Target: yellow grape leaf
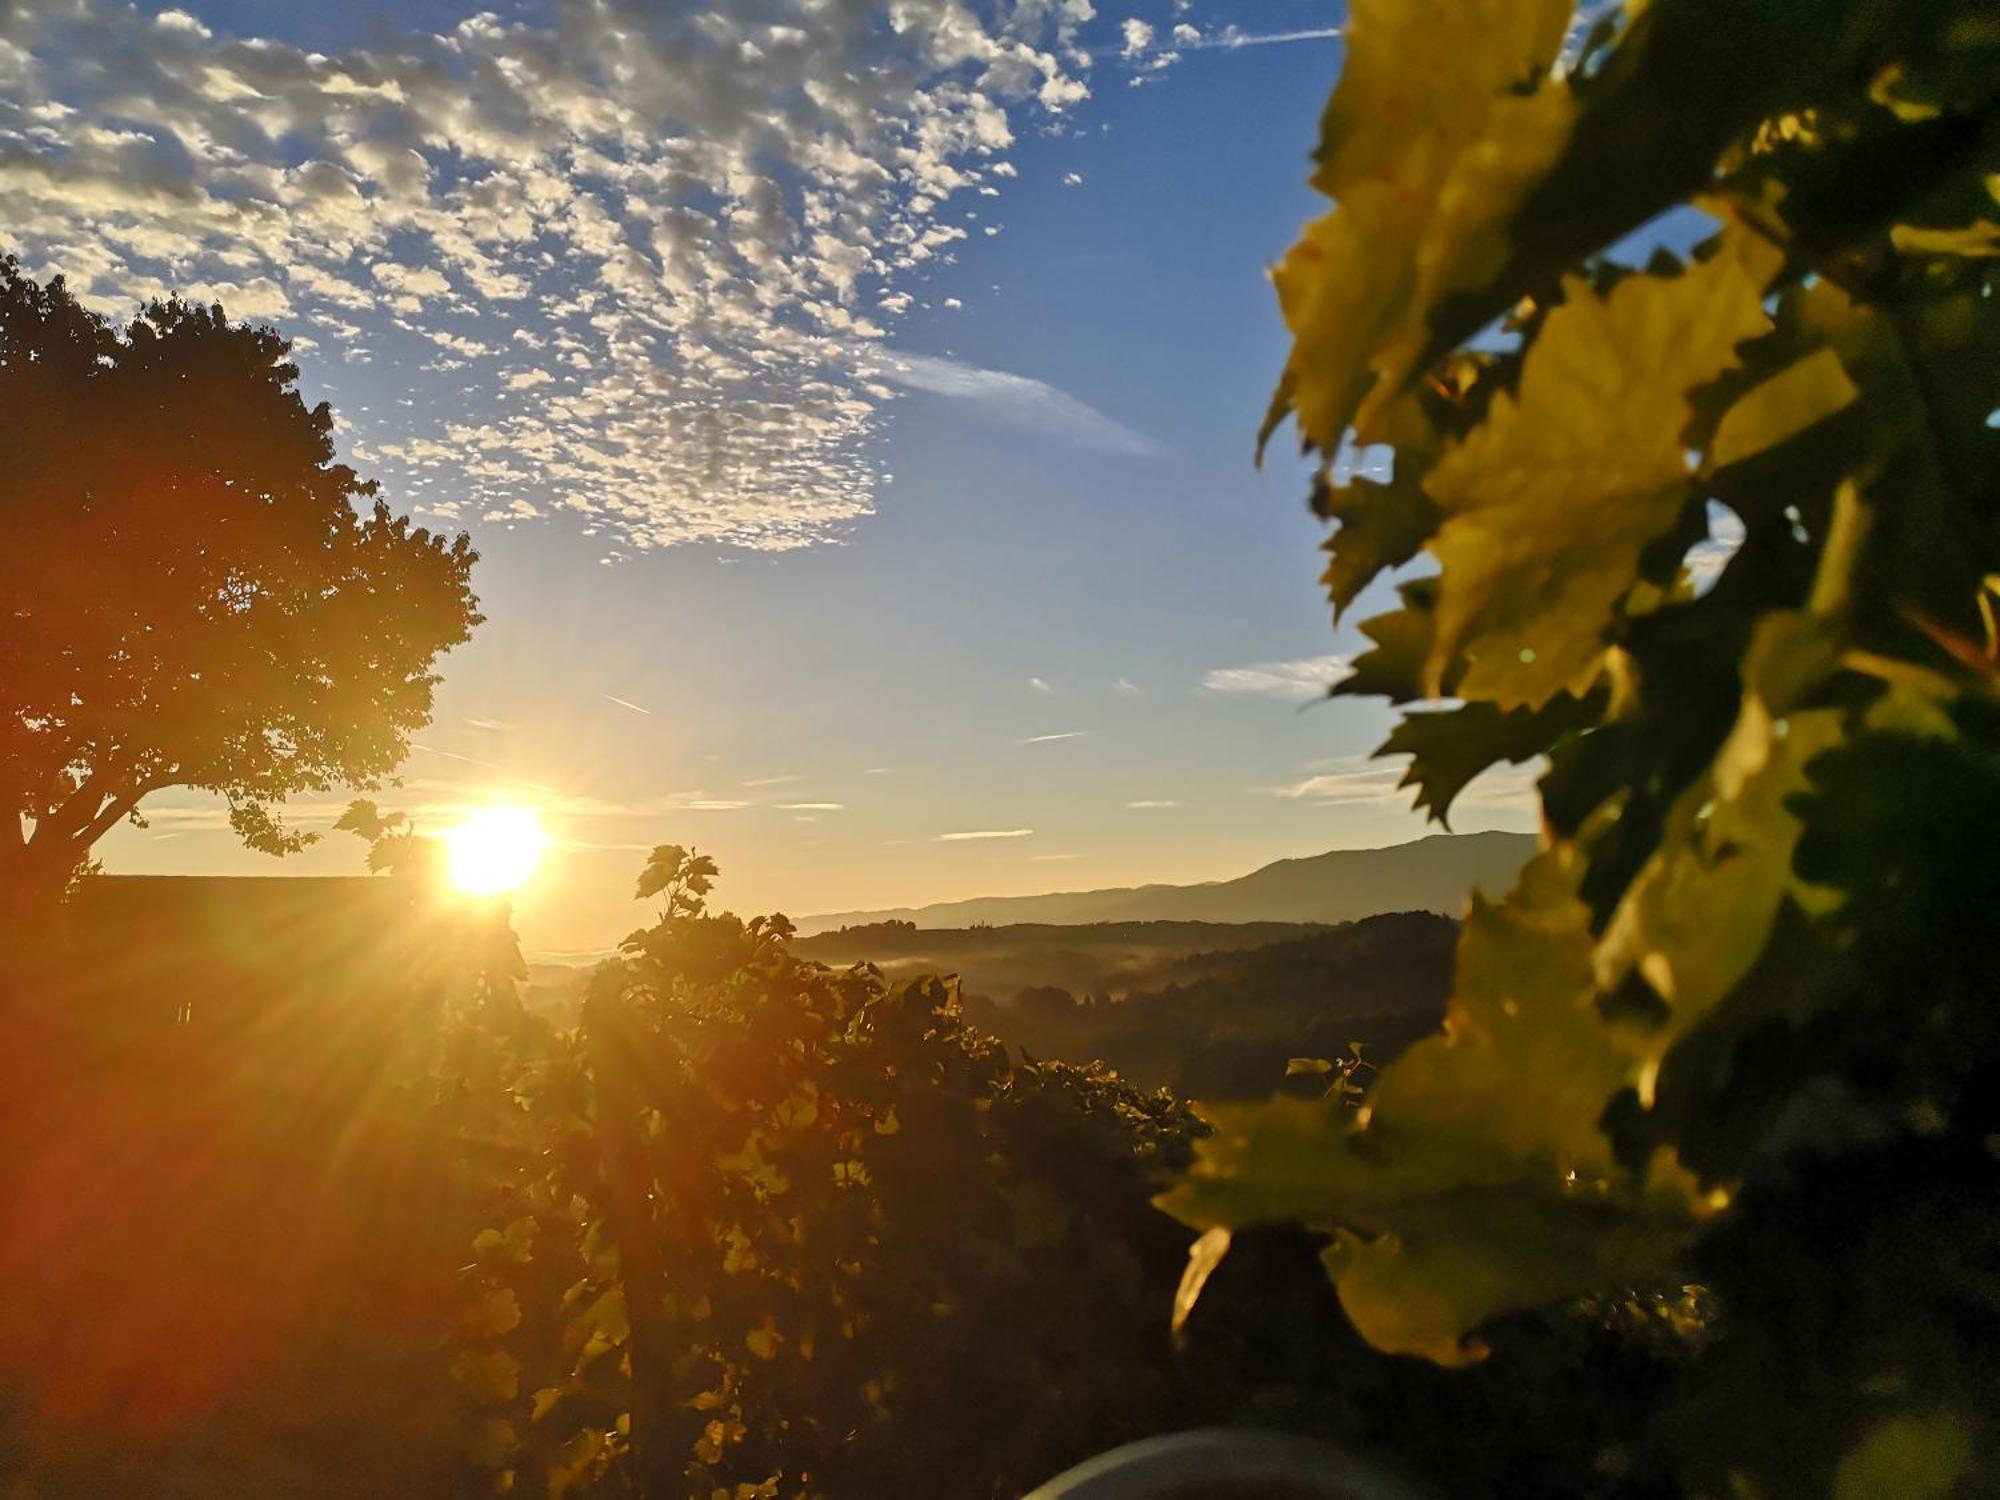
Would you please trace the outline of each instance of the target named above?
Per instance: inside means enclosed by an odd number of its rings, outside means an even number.
[[[1571,0],[1353,0],[1346,29],[1347,59],[1327,113],[1319,168],[1311,181],[1338,206],[1311,224],[1274,273],[1281,310],[1296,339],[1263,436],[1292,408],[1305,440],[1331,453],[1373,389],[1362,427],[1365,436],[1404,384],[1426,344],[1429,309],[1494,270],[1506,252],[1501,227],[1565,144],[1576,109],[1568,88],[1548,78],[1571,14]]]
[[[1657,1271],[1684,1239],[1694,1221],[1684,1182],[1671,1178],[1640,1195],[1623,1186],[1598,1122],[1606,1102],[1633,1074],[1633,1051],[1597,1017],[1588,910],[1576,893],[1581,857],[1560,846],[1533,859],[1505,904],[1475,901],[1461,941],[1457,986],[1444,1035],[1427,1039],[1384,1070],[1368,1110],[1292,1099],[1209,1110],[1215,1134],[1198,1145],[1195,1167],[1160,1205],[1197,1229],[1291,1218],[1343,1232],[1331,1265],[1355,1326],[1380,1347],[1455,1363],[1473,1356],[1463,1337],[1500,1311],[1550,1302]]]
[[[1783,442],[1848,405],[1859,394],[1835,350],[1823,347],[1749,390],[1724,414],[1708,450],[1710,466],[1720,469]]]
[[[1518,392],[1496,396],[1488,420],[1445,453],[1423,482],[1446,519],[1427,547],[1442,566],[1427,675],[1433,694],[1462,651],[1468,663],[1457,694],[1492,701],[1502,708],[1541,706],[1561,690],[1585,694],[1602,670],[1604,633],[1617,602],[1635,584],[1640,553],[1679,518],[1691,480],[1681,437],[1691,415],[1686,393],[1712,381],[1736,362],[1735,347],[1769,328],[1761,297],[1783,253],[1749,234],[1726,234],[1716,253],[1673,276],[1630,274],[1601,296],[1580,278],[1565,278],[1565,302],[1551,312],[1525,359]]]
[[[1493,1317],[1518,1308],[1558,1304],[1585,1289],[1633,1285],[1655,1275],[1688,1238],[1689,1218],[1670,1200],[1612,1203],[1592,1184],[1551,1182],[1532,1192],[1521,1185],[1447,1195],[1409,1205],[1398,1233],[1367,1239],[1344,1233],[1323,1257],[1352,1323],[1376,1347],[1424,1356],[1446,1366],[1468,1363],[1483,1352],[1464,1335]]]

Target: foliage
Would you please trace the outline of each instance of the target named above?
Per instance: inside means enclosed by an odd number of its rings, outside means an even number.
[[[2000,367],[2000,22],[1972,0],[1665,0],[1608,14],[1576,41],[1567,0],[1354,0],[1344,72],[1325,117],[1313,184],[1336,201],[1278,268],[1278,297],[1295,341],[1265,435],[1289,413],[1322,463],[1314,504],[1338,523],[1325,582],[1342,612],[1382,573],[1428,553],[1436,574],[1407,581],[1343,691],[1458,704],[1409,715],[1384,750],[1412,755],[1408,779],[1434,816],[1486,765],[1543,758],[1544,849],[1504,903],[1474,900],[1444,1033],[1384,1068],[1367,1110],[1294,1100],[1229,1110],[1170,1206],[1196,1227],[1295,1217],[1337,1236],[1325,1257],[1349,1314],[1375,1344],[1455,1363],[1479,1356],[1482,1327],[1512,1310],[1677,1283],[1691,1266],[1717,1291],[1724,1335],[1698,1365],[1703,1409],[1741,1420],[1661,1427],[1690,1478],[1751,1494],[1878,1493],[1882,1473],[1925,1495],[2000,1466],[1990,1347],[1999,1306],[1991,1126],[1980,1114],[2000,1058],[1991,994],[1995,882],[1988,844],[2000,820],[2000,703],[1996,703]],[[1629,266],[1614,254],[1632,230],[1694,208],[1712,232],[1689,253]],[[1743,533],[1715,577],[1691,573],[1711,516],[1729,512]],[[1389,482],[1352,477],[1359,445],[1394,449]],[[1824,1220],[1843,1252],[1786,1225]],[[1882,1191],[1842,1194],[1850,1171]]]
[[[7,823],[0,835],[0,886],[55,894],[98,838],[162,786],[207,788],[228,798],[232,828],[252,847],[281,854],[306,841],[280,824],[272,806],[294,791],[370,783],[394,769],[431,709],[435,659],[479,623],[467,582],[474,555],[465,536],[447,541],[392,515],[370,483],[333,459],[331,409],[301,401],[287,343],[272,330],[228,323],[221,309],[156,301],[120,331],[82,307],[58,277],[42,287],[0,260],[0,496],[0,782]]]
[[[1193,1118],[1165,1095],[1141,1093],[1095,1067],[1021,1064],[964,1025],[952,987],[934,978],[889,985],[869,966],[837,972],[792,956],[782,916],[743,921],[705,909],[716,866],[704,857],[666,845],[652,852],[638,888],[662,913],[593,976],[577,1027],[565,1032],[521,1011],[505,985],[460,1017],[447,1050],[448,1106],[470,1154],[492,1163],[489,1222],[473,1242],[464,1341],[453,1372],[479,1413],[473,1454],[514,1494],[1013,1495],[1089,1452],[1164,1422],[1169,1307],[1187,1236],[1147,1204],[1146,1180],[1184,1167]]]

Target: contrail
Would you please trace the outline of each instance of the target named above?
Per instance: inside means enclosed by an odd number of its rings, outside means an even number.
[[[606,700],[624,708],[645,716],[652,716],[652,711],[634,703],[614,695],[604,694],[603,696]]]

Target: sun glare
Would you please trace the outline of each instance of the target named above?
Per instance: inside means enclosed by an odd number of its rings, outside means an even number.
[[[472,811],[460,824],[445,834],[448,876],[453,886],[466,894],[483,897],[515,892],[532,878],[551,840],[533,810],[518,806],[495,806]]]

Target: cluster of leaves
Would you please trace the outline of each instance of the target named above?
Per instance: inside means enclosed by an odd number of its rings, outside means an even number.
[[[838,972],[792,956],[782,916],[745,921],[706,910],[714,863],[675,846],[655,850],[638,886],[663,912],[594,975],[576,1027],[564,1031],[522,1011],[504,974],[447,1024],[445,1103],[468,1158],[489,1163],[486,1220],[473,1245],[464,1336],[452,1373],[478,1411],[474,1455],[510,1494],[760,1495],[1015,1495],[1076,1459],[1163,1423],[1171,1367],[1167,1313],[1189,1236],[1148,1204],[1149,1186],[1186,1167],[1194,1118],[1166,1095],[1141,1093],[1097,1068],[1011,1063],[1001,1048],[964,1027],[951,986],[932,978],[890,986],[868,966]]]
[[[1865,1493],[1887,1471],[1925,1495],[2000,1466],[1994,1328],[2000,1325],[2000,1170],[1987,1095],[2000,1071],[2000,1022],[1991,1004],[2000,741],[1994,605],[2000,530],[2000,18],[1973,0],[1667,0],[1607,12],[1579,36],[1567,0],[1356,0],[1312,182],[1335,201],[1276,272],[1294,344],[1265,435],[1289,414],[1323,460],[1314,505],[1338,524],[1325,580],[1338,613],[1386,571],[1428,556],[1340,690],[1415,705],[1382,749],[1408,755],[1418,804],[1443,819],[1456,793],[1489,765],[1540,760],[1544,847],[1505,902],[1476,901],[1464,927],[1445,1033],[1384,1068],[1366,1110],[1294,1100],[1228,1111],[1169,1206],[1196,1227],[1296,1218],[1336,1235],[1327,1263],[1356,1326],[1380,1347],[1464,1362],[1497,1315],[1702,1274],[1722,1309],[1700,1408],[1735,1420],[1683,1423],[1682,1471],[1753,1494]],[[1620,247],[1654,221],[1653,240],[1701,242],[1634,267]],[[1839,1218],[1842,1253],[1799,1227]],[[1386,446],[1393,478],[1355,473]]]

